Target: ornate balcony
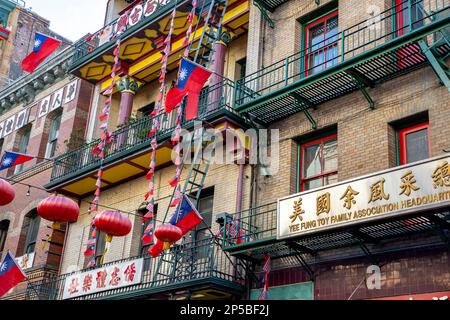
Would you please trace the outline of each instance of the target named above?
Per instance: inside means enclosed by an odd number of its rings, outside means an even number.
[[[93,293],[82,295],[83,275],[90,271],[96,271],[95,267],[68,274],[56,276],[44,281],[34,282],[26,288],[25,298],[31,300],[60,300],[70,298],[68,290],[74,278],[78,278],[79,290],[77,300],[110,299],[154,298],[163,299],[175,298],[182,299],[189,295],[189,299],[231,298],[244,292],[244,285],[245,273],[241,264],[236,264],[227,253],[223,251],[215,238],[211,237],[200,241],[173,246],[156,258],[146,255],[129,258],[104,264],[97,271],[107,270],[116,266],[125,265],[130,262],[142,260],[136,268],[136,277],[140,274],[142,278],[133,278],[133,284],[125,286],[114,288]],[[95,277],[92,284],[95,285]]]
[[[106,150],[104,166],[105,170],[103,179],[106,184],[102,187],[118,184],[133,177],[141,176],[147,172],[150,159],[150,139],[147,135],[151,129],[153,118],[145,117],[134,123],[120,128],[112,133],[112,141]],[[93,148],[100,142],[96,140],[77,149],[61,155],[55,158],[50,183],[44,187],[53,190],[57,189],[61,192],[76,196],[83,196],[95,191],[95,182],[93,178],[100,164],[100,159],[93,154]],[[184,129],[192,129],[195,121],[205,121],[211,124],[220,122],[224,119],[245,126],[247,120],[234,111],[233,105],[234,97],[234,83],[227,78],[219,83],[210,87],[206,87],[201,93],[199,99],[199,109],[198,118],[194,120],[181,122]],[[169,141],[175,126],[176,110],[169,114],[163,114],[157,138],[160,146],[157,157],[157,167],[171,161],[171,145]]]
[[[410,0],[403,2],[400,10],[398,5],[381,12],[380,15],[359,23],[323,40],[322,44],[300,51],[241,79],[237,83],[236,109],[243,113],[250,113],[264,123],[268,123],[276,121],[298,112],[304,112],[314,129],[317,124],[308,111],[309,108],[313,108],[322,103],[360,89],[371,109],[376,105],[366,90],[367,87],[373,87],[380,83],[414,70],[429,63],[439,76],[441,82],[450,87],[446,62],[450,49],[450,7],[447,1],[437,1]],[[319,59],[325,47],[333,46],[333,53],[329,59]],[[399,27],[396,21],[397,16],[407,14],[409,21],[403,21],[403,26]]]

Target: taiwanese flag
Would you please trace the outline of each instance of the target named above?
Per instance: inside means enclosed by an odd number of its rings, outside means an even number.
[[[165,107],[165,111],[168,113],[172,111],[178,104],[180,104],[186,94],[188,95],[186,110],[186,120],[190,120],[196,118],[198,111],[198,106],[199,94],[205,83],[209,78],[212,72],[193,62],[183,58],[180,65],[177,83],[174,87],[169,90],[166,96]]]
[[[15,152],[5,151],[5,152],[0,163],[0,170],[8,169],[9,168],[24,163],[33,159],[35,157]]]
[[[44,35],[40,33],[36,33],[35,38],[33,51],[22,61],[22,70],[32,73],[39,65],[41,63],[48,57],[58,48],[61,43],[61,41],[52,38],[48,36]]]
[[[153,242],[153,223],[149,223],[144,232],[144,234],[141,239],[144,245],[148,244],[152,242]]]
[[[18,265],[9,251],[8,252],[2,264],[0,264],[0,297],[2,296],[26,278],[26,276],[22,270]]]
[[[182,200],[179,206],[170,220],[169,223],[178,227],[182,230],[182,235],[184,235],[191,230],[201,222],[203,221],[203,218],[197,210],[193,205],[186,195],[183,195]],[[149,248],[148,252],[149,252],[151,256],[155,257],[164,251],[163,246],[163,241],[158,240],[153,246]]]

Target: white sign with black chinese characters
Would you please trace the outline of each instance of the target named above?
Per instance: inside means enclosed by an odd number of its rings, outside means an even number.
[[[100,292],[128,286],[138,284],[142,281],[143,258],[141,258],[101,267],[84,272],[76,273],[67,277],[65,280],[64,286],[63,299],[68,299]]]
[[[24,270],[27,269],[31,268],[33,266],[35,255],[34,251],[33,253],[26,254],[20,257],[16,257],[15,259],[20,268]]]
[[[450,205],[450,156],[442,156],[409,164],[358,178],[292,195],[278,200],[277,221],[277,239],[295,237],[320,231],[382,218],[402,215],[413,212],[418,212]]]

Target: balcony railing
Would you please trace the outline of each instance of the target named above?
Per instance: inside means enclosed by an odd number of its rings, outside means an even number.
[[[73,59],[73,65],[77,64],[82,58],[93,52],[97,52],[96,49],[101,47],[106,49],[118,35],[117,32],[118,24],[123,16],[122,16],[109,23],[83,40],[76,44]],[[165,0],[161,1],[153,1],[156,6],[152,14],[143,13],[139,21],[138,21],[132,25],[125,23],[124,28],[120,36],[123,37],[127,35],[127,33],[132,33],[136,28],[143,24],[145,24],[161,17],[169,12],[174,6],[178,6],[186,2],[185,0],[181,1],[171,0]],[[135,5],[142,5],[145,10],[147,1],[148,0],[142,0],[141,2]],[[123,15],[128,19],[131,9]],[[102,49],[98,50],[102,52]]]
[[[101,265],[105,267],[143,257],[142,278],[139,284],[96,293],[76,298],[77,300],[106,299],[117,299],[168,291],[173,290],[179,290],[190,285],[204,281],[216,281],[232,287],[236,290],[243,289],[242,285],[245,275],[242,266],[236,267],[229,254],[223,251],[215,238],[211,237],[199,241],[177,245],[166,251],[156,258],[146,255],[116,261]],[[31,300],[63,300],[65,280],[78,272],[61,275],[42,281],[27,286],[25,298]],[[94,268],[80,271],[88,271]]]
[[[135,152],[149,146],[150,140],[148,134],[152,126],[153,118],[149,117],[145,117],[136,122],[122,127],[111,134],[112,138],[112,142],[107,146],[105,153],[105,162],[123,157],[124,155]],[[51,178],[51,182],[72,174],[78,173],[83,169],[89,170],[94,169],[100,165],[100,158],[94,156],[93,150],[100,140],[96,140],[75,150],[70,151],[55,158]],[[209,87],[204,88],[200,94],[199,103],[198,119],[201,120],[207,119],[215,114],[225,111],[234,113],[232,105],[234,97],[234,84],[231,80],[223,79],[222,81]],[[164,113],[160,121],[161,125],[158,132],[158,140],[161,141],[170,137],[176,125],[175,122],[177,109],[169,114]],[[183,121],[182,124],[185,127],[192,125],[193,121]]]
[[[261,69],[256,72],[245,77],[237,82],[236,106],[238,110],[249,111],[255,103],[256,99],[260,105],[267,98],[276,99],[278,91],[288,86],[300,83],[314,75],[317,80],[323,78],[328,69],[340,64],[369,51],[378,49],[396,39],[403,37],[449,16],[450,12],[449,2],[445,0],[407,0],[399,4],[391,7],[377,15],[328,37],[323,41]],[[405,47],[402,53],[400,50],[394,60],[390,57],[386,57],[387,61],[381,61],[378,66],[378,70],[367,76],[372,79],[383,79],[395,73],[408,68],[415,63],[423,63],[423,59],[411,60],[412,51]],[[310,88],[301,93],[303,97],[310,100],[313,104],[323,102],[321,90]],[[341,87],[348,85],[341,81]],[[328,88],[329,92],[335,88]]]

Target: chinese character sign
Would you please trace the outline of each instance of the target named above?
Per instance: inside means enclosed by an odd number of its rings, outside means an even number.
[[[354,224],[359,222],[384,218],[406,213],[443,207],[450,204],[450,172],[449,168],[450,156],[441,156],[435,158],[417,162],[331,185],[292,195],[278,200],[277,238],[282,239],[315,232],[348,224]]]
[[[113,289],[137,284],[141,283],[143,263],[143,258],[105,266],[104,266],[85,272],[79,272],[67,277],[64,284],[64,288],[63,299],[68,299]]]

